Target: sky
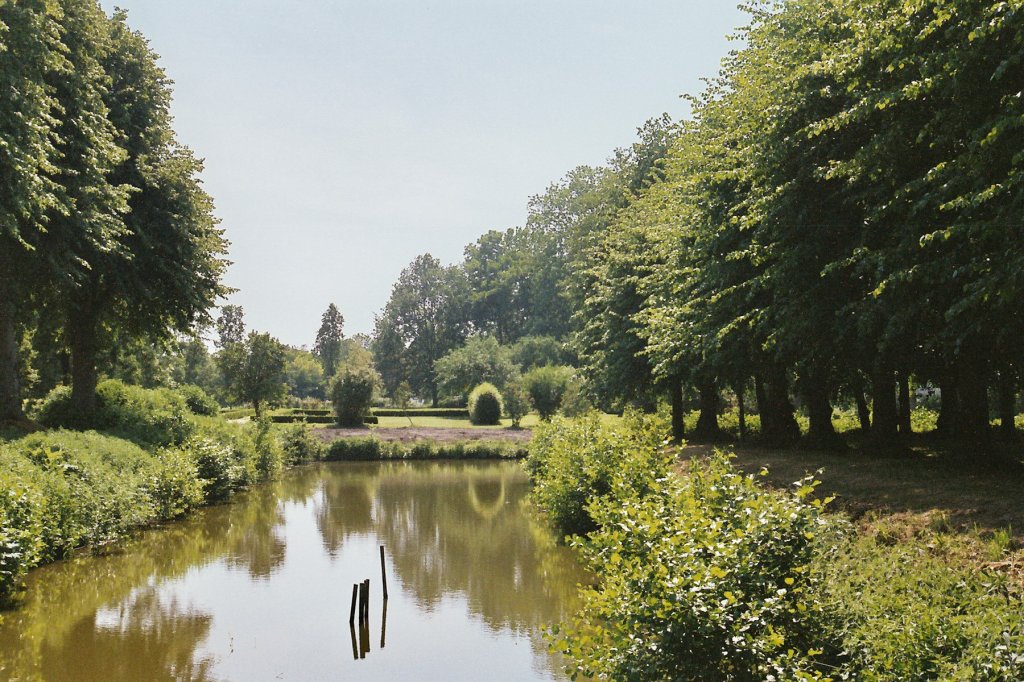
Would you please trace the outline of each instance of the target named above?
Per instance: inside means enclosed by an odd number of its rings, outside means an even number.
[[[244,307],[249,328],[270,332],[289,345],[312,345],[323,311],[334,301],[346,319],[346,335],[372,332],[374,315],[381,311],[401,270],[418,255],[429,252],[447,264],[461,260],[464,247],[489,230],[524,224],[528,199],[577,166],[602,164],[616,147],[629,146],[642,122],[666,111],[678,120],[689,113],[681,94],[697,94],[734,44],[725,37],[745,21],[734,0],[453,0],[303,0],[299,2],[247,0],[103,0],[105,9],[127,9],[131,26],[147,37],[174,85],[175,128],[180,140],[207,161],[203,177],[231,246],[226,284],[239,290],[227,301]]]

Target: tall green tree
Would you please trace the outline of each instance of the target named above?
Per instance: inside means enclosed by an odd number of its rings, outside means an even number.
[[[336,373],[341,358],[344,322],[344,318],[334,303],[331,303],[322,316],[322,322],[315,339],[313,352],[319,360],[322,366],[324,375],[329,378]]]
[[[215,323],[217,333],[216,346],[222,349],[236,343],[240,343],[245,340],[245,333],[244,310],[242,306],[236,305],[224,305]]]
[[[286,347],[268,333],[259,333],[253,330],[242,343],[233,343],[219,353],[217,357],[217,362],[225,379],[229,395],[238,401],[253,405],[257,418],[261,416],[263,404],[280,399],[286,391],[284,374],[287,360]]]
[[[227,266],[224,254],[228,245],[213,215],[213,202],[198,180],[203,167],[189,149],[176,142],[169,111],[171,86],[144,37],[128,29],[124,12],[117,12],[111,20],[102,15],[101,29],[108,47],[98,60],[111,85],[103,94],[118,145],[125,151],[109,175],[115,186],[131,188],[127,212],[121,217],[122,228],[115,238],[116,249],[94,249],[85,256],[90,266],[61,299],[67,315],[66,338],[72,354],[73,382],[72,400],[79,412],[88,413],[95,407],[97,378],[96,359],[106,339],[104,327],[116,327],[120,334],[158,342],[209,322],[209,311],[218,298],[230,292],[220,281]]]
[[[113,167],[125,157],[115,142],[116,134],[103,100],[108,86],[101,62],[109,47],[104,16],[92,0],[69,0],[59,3],[30,0],[0,5],[0,92],[0,245],[0,419],[21,417],[21,400],[17,366],[18,321],[25,319],[27,305],[36,307],[57,288],[81,276],[90,267],[85,255],[96,248],[116,248],[112,241],[122,228],[120,217],[125,210],[126,190],[108,180]]]
[[[386,348],[388,355],[386,371],[389,376],[399,367],[415,391],[422,396],[429,397],[434,405],[438,404],[439,388],[434,363],[466,338],[467,330],[464,295],[466,288],[463,272],[456,267],[445,267],[433,256],[426,254],[418,257],[402,271],[382,315],[378,318],[375,335],[378,349],[378,368],[384,357],[382,350]]]

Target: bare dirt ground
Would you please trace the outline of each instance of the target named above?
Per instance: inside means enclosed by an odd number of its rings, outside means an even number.
[[[461,428],[406,427],[402,428],[324,428],[313,431],[326,442],[347,438],[362,438],[373,437],[385,441],[412,442],[419,441],[454,442],[479,441],[506,441],[526,444],[532,437],[532,431],[528,429],[517,429],[497,428],[493,429]]]

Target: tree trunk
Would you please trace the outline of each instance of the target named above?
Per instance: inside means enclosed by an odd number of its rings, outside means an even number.
[[[937,422],[937,430],[943,438],[954,438],[960,432],[961,412],[958,385],[953,373],[949,373],[940,380],[940,411]]]
[[[998,393],[1000,424],[1000,434],[1005,440],[1012,441],[1016,440],[1015,418],[1016,414],[1016,387],[1013,374],[1003,369],[999,375]]]
[[[74,309],[69,316],[67,332],[72,361],[72,387],[71,402],[74,410],[79,418],[87,420],[94,414],[97,406],[97,396],[96,391],[98,380],[96,360],[98,350],[97,333],[97,322],[89,307]]]
[[[974,360],[972,356],[964,356],[957,364],[957,375],[959,388],[960,410],[959,436],[978,444],[988,445],[990,433],[987,370],[985,360]]]
[[[255,420],[259,420],[261,416],[261,411],[260,407],[262,402],[256,399],[252,404],[254,409],[255,415]]]
[[[24,417],[22,409],[18,351],[19,347],[15,314],[15,304],[13,299],[4,292],[0,294],[0,421],[21,421]]]
[[[907,373],[901,372],[898,376],[898,427],[899,431],[902,435],[909,436],[912,432],[912,423],[911,419],[913,406],[909,382],[909,377]]]
[[[438,392],[438,388],[436,383],[432,382],[430,386],[432,405],[433,408],[437,408],[439,404]]]
[[[809,414],[809,430],[805,442],[814,447],[836,450],[844,448],[844,444],[836,432],[832,420],[832,407],[829,397],[828,383],[822,379],[820,374],[811,373],[803,381],[803,397]]]
[[[741,442],[746,440],[746,416],[744,392],[745,390],[745,382],[742,382],[736,390],[739,430],[739,438]]]
[[[672,435],[674,443],[681,443],[685,437],[685,431],[683,389],[682,380],[676,379],[672,381],[670,390],[671,394],[671,419]]]
[[[871,413],[870,408],[865,397],[862,385],[858,384],[853,390],[860,424],[862,432],[866,434],[870,432],[871,428]]]
[[[714,381],[705,381],[698,384],[700,414],[693,434],[694,440],[705,441],[712,441],[721,440],[723,434],[719,426],[717,418],[720,404],[719,392]]]
[[[777,368],[772,368],[761,392],[763,396],[763,402],[760,411],[762,429],[761,434],[766,443],[773,446],[779,446],[797,441],[800,436],[800,429],[794,415],[794,409],[788,393],[788,381],[784,370]]]
[[[880,364],[873,373],[872,378],[873,401],[871,437],[879,444],[891,444],[898,441],[899,431],[899,421],[898,406],[896,398],[894,372],[889,368]]]

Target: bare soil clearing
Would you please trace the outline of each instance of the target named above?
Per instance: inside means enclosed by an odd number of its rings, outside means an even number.
[[[403,428],[329,428],[315,429],[314,433],[326,442],[347,438],[375,438],[385,441],[410,442],[420,441],[451,442],[484,441],[506,441],[527,444],[532,437],[532,429],[485,429],[463,428],[413,427]]]

